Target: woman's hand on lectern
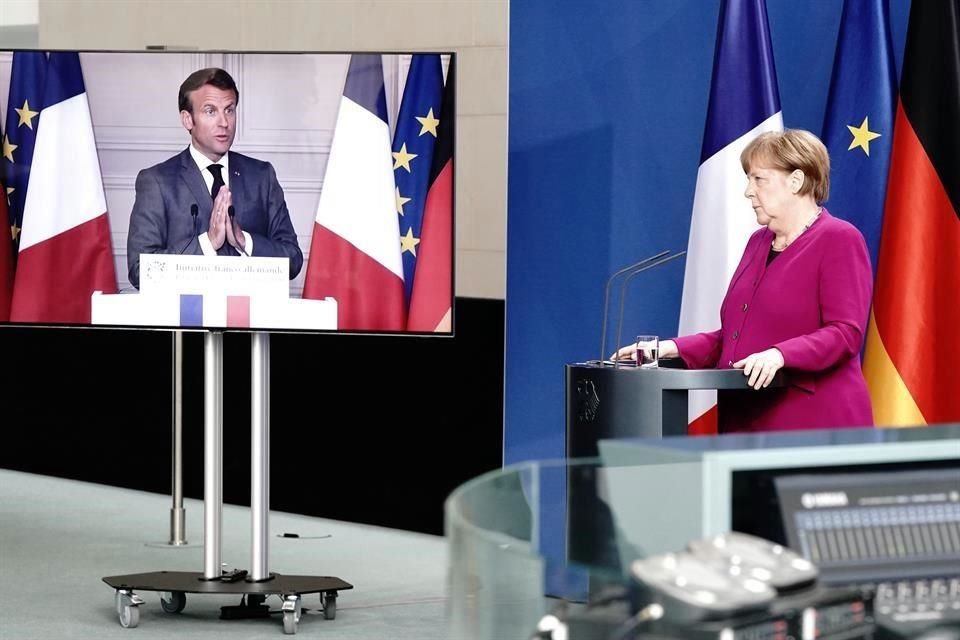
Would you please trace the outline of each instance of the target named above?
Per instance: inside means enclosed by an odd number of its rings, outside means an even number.
[[[620,361],[621,360],[636,361],[636,343],[619,348],[619,350],[610,356],[610,360]]]
[[[664,359],[675,358],[679,356],[679,352],[675,341],[671,340],[664,340],[659,343],[659,358]]]
[[[659,351],[658,358],[662,359],[678,357],[679,353],[676,344],[672,339],[659,342]],[[611,356],[610,360],[636,360],[636,355],[637,345],[635,343],[621,348]]]
[[[749,376],[748,385],[757,390],[767,387],[771,382],[776,374],[784,365],[784,356],[776,347],[764,351],[752,354],[732,365],[734,369],[743,369],[745,376]]]

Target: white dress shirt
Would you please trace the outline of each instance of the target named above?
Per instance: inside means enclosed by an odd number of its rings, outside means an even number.
[[[229,154],[224,154],[219,161],[215,162],[206,157],[191,144],[189,148],[191,156],[197,165],[208,190],[211,195],[214,180],[212,172],[208,170],[209,165],[218,164],[222,166],[221,174],[224,181],[224,186],[230,187]],[[217,256],[217,251],[213,248],[206,231],[199,235],[198,240],[203,254],[209,256]],[[253,254],[253,240],[249,233],[243,231],[245,243],[245,252],[234,248],[238,255],[249,256]]]

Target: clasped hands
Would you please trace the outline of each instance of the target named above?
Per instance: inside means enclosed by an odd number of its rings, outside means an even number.
[[[229,216],[229,211],[232,204],[232,195],[228,187],[223,186],[219,191],[214,201],[208,231],[208,238],[214,250],[219,250],[225,242],[242,253],[246,253],[245,248],[245,237],[238,222]]]

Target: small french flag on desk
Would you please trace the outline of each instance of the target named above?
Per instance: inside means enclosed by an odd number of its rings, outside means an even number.
[[[227,296],[227,327],[236,328],[250,328],[250,296]]]
[[[203,296],[194,294],[180,294],[180,325],[186,327],[203,327]]]
[[[180,326],[187,327],[204,327],[204,306],[205,296],[196,294],[180,294]],[[225,326],[229,328],[250,328],[250,296],[226,296],[226,319]],[[216,324],[211,316],[209,324]],[[208,314],[213,315],[210,311],[210,304],[208,304]]]

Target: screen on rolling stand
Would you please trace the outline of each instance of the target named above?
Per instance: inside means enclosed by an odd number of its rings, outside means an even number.
[[[453,335],[454,245],[455,53],[290,53],[190,51],[109,52],[0,50],[0,117],[3,145],[0,178],[8,198],[0,209],[5,239],[0,245],[0,325],[130,327],[264,331],[303,331],[437,335]]]

